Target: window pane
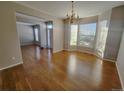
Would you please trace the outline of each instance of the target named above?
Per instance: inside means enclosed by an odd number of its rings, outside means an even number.
[[[71,33],[70,40],[70,45],[76,45],[77,43],[77,34],[78,26],[76,25],[71,25],[71,31],[70,35]]]
[[[79,27],[79,43],[78,41],[79,45],[80,46],[84,46],[88,47],[93,48],[95,35],[96,31],[96,23],[91,23],[89,24],[80,24]]]
[[[47,25],[48,30],[49,29],[52,29],[53,28],[52,24],[51,24]]]
[[[38,29],[36,27],[35,30],[35,40],[38,41],[39,41],[38,33]]]
[[[47,33],[47,39],[48,47],[50,47],[50,30],[48,30]]]

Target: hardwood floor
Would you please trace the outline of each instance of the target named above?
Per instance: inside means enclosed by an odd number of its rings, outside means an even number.
[[[53,54],[52,55],[50,50],[44,49],[41,50],[38,46],[24,46],[26,47],[22,47],[22,52],[24,64],[8,69],[4,70],[0,72],[0,90],[120,90],[121,86],[117,71],[115,64],[115,63],[104,61],[101,60],[92,55],[78,52],[70,52],[64,51],[57,53]]]

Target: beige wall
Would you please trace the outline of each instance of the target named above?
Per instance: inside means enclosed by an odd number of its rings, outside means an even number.
[[[8,4],[4,3],[0,3],[0,21],[1,19],[0,24],[0,36],[1,34],[0,39],[1,39],[0,46],[2,47],[0,47],[2,51],[0,52],[1,54],[0,65],[0,69],[6,68],[6,67],[21,63],[22,63],[22,59],[21,54],[18,36],[16,29],[16,19],[14,11],[14,9],[9,7]],[[16,58],[13,58],[14,57]]]
[[[20,49],[20,45],[18,35],[16,29],[16,18],[15,14],[16,12],[20,12],[25,14],[38,17],[42,19],[51,20],[54,22],[53,35],[54,39],[53,50],[55,51],[62,50],[63,48],[63,46],[60,46],[64,43],[60,41],[64,40],[62,39],[64,38],[60,35],[63,33],[62,30],[62,23],[60,19],[55,19],[55,18],[51,16],[40,12],[35,10],[28,7],[23,6],[15,3],[13,2],[0,2],[0,21],[1,19],[0,24],[0,44],[1,42],[0,47],[0,69],[1,69],[14,65],[22,63],[22,58]],[[59,38],[58,36],[59,33]],[[16,58],[13,58],[14,57]]]
[[[118,53],[118,52],[120,45],[121,38],[123,30],[124,24],[124,5],[122,6],[116,7],[112,9],[112,12],[110,22],[108,33],[108,34],[106,42],[105,52],[104,57],[106,59],[108,59],[116,61]]]
[[[119,51],[116,64],[117,66],[120,78],[123,89],[124,91],[124,31],[123,29],[123,33],[122,37]]]

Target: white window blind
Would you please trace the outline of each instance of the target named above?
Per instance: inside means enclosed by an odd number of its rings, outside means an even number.
[[[95,41],[94,38],[95,40],[96,28],[96,23],[89,23],[87,24],[80,24],[79,27],[79,32],[78,37],[79,35],[78,40],[78,46],[84,46],[89,48],[93,48],[94,46]]]

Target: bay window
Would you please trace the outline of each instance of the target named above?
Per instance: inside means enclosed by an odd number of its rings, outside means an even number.
[[[78,40],[78,46],[82,46],[90,48],[93,48],[94,46],[95,41],[96,27],[96,23],[90,23],[86,24],[80,24],[79,27]]]

